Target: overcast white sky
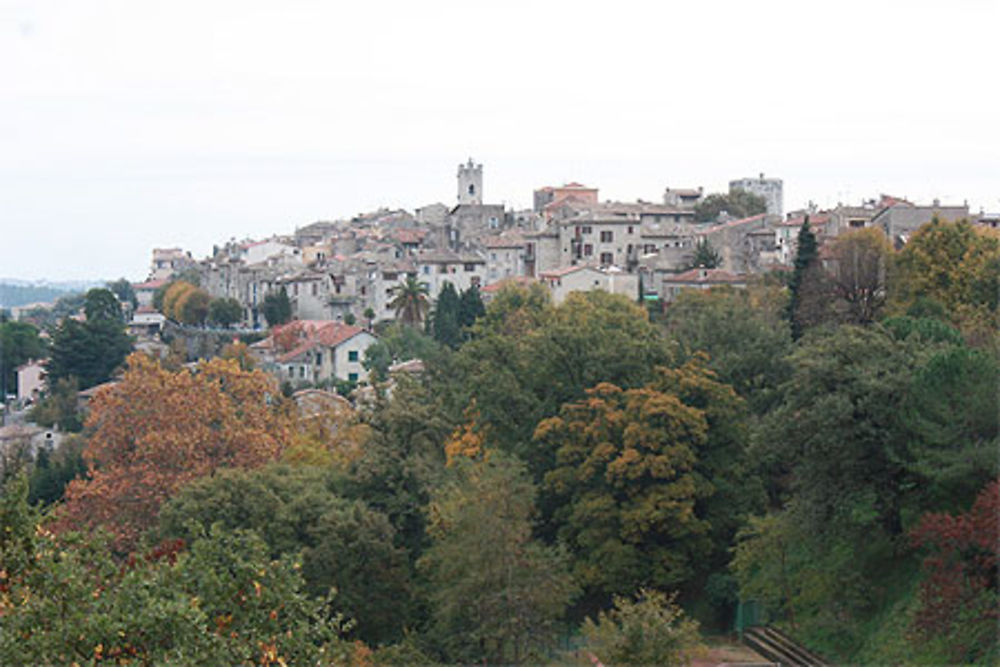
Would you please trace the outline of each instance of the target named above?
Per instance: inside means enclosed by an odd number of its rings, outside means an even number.
[[[407,207],[455,200],[455,165],[470,156],[485,164],[485,199],[528,208],[533,188],[575,180],[601,188],[601,198],[659,200],[666,185],[724,191],[730,179],[764,172],[784,179],[786,210],[813,201],[825,206],[890,193],[920,201],[945,200],[1000,211],[1000,87],[997,82],[1000,0],[804,2],[800,0],[648,2],[389,1],[18,1],[0,0],[0,276],[33,279],[145,278],[152,246],[181,246],[202,257],[224,240],[284,233],[315,220],[345,217],[383,205]]]

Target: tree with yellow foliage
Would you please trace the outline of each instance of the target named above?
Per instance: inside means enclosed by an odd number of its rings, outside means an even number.
[[[921,300],[937,302],[949,313],[953,322],[960,325],[978,319],[995,320],[1000,292],[1000,235],[994,230],[976,228],[964,220],[952,223],[935,220],[918,230],[899,254],[894,273],[892,301],[895,309],[901,312]]]

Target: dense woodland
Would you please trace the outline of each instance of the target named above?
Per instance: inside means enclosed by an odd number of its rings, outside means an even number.
[[[665,313],[603,292],[576,293],[555,307],[541,288],[504,287],[482,310],[476,295],[448,293],[424,318],[419,289],[408,297],[416,316],[388,328],[368,354],[379,390],[355,411],[303,416],[238,346],[192,370],[132,354],[117,385],[93,397],[81,432],[53,455],[5,467],[0,513],[0,662],[171,661],[198,663],[589,663],[588,653],[609,664],[676,664],[696,657],[701,636],[730,632],[737,604],[754,600],[766,618],[832,661],[858,663],[997,663],[998,652],[998,312],[1000,239],[964,223],[933,222],[896,252],[876,229],[848,232],[819,251],[806,223],[793,272],[764,276],[745,290],[686,291]],[[423,374],[388,376],[390,361],[422,358]],[[81,379],[59,366],[57,331],[51,364],[67,384]]]

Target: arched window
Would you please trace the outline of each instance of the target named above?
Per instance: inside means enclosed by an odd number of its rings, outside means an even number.
[[[475,194],[475,185],[471,183],[468,187],[468,193],[470,196]]]

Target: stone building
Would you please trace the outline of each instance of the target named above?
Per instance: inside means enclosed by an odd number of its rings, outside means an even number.
[[[931,205],[917,205],[904,200],[887,201],[883,195],[883,206],[871,219],[870,226],[879,226],[897,249],[904,245],[916,230],[936,218],[943,222],[952,222],[969,217],[969,209],[967,204],[959,205],[943,205],[936,198]]]
[[[598,188],[591,188],[576,182],[572,182],[561,186],[545,186],[534,191],[533,196],[534,211],[540,214],[547,209],[565,200],[571,199],[583,206],[589,205],[593,206],[599,204],[598,193]]]
[[[153,248],[151,268],[148,281],[165,280],[189,267],[193,266],[195,262],[192,258],[190,252],[186,252],[179,248]]]
[[[699,186],[697,189],[687,188],[688,189],[681,188],[681,189],[666,187],[664,192],[663,199],[665,205],[680,208],[688,208],[693,209],[704,197],[704,188]]]
[[[457,178],[458,193],[457,205],[449,211],[443,238],[439,238],[436,244],[439,248],[447,247],[456,251],[463,247],[467,248],[485,236],[495,234],[507,226],[504,205],[483,204],[483,168],[481,164],[475,164],[471,158],[466,164],[459,164]]]
[[[762,172],[758,178],[746,178],[730,181],[729,185],[730,193],[736,190],[742,190],[760,196],[765,200],[767,208],[766,213],[773,216],[783,217],[783,180],[775,178],[766,178]]]
[[[488,237],[483,241],[486,258],[486,283],[491,284],[502,279],[526,275],[525,260],[525,237],[516,231],[510,230],[499,235]]]

